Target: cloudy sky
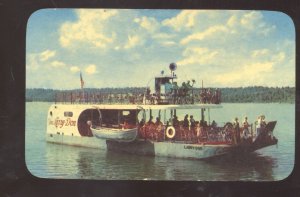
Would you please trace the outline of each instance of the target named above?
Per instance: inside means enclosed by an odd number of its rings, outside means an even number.
[[[196,80],[195,87],[200,87],[202,79],[205,86],[214,87],[241,87],[258,85],[271,87],[295,86],[295,30],[292,20],[286,15],[280,12],[262,11],[227,11],[205,10],[198,11],[188,10],[146,10],[74,9],[46,9],[35,12],[29,19],[27,28],[26,49],[26,88],[33,88],[75,89],[80,87],[80,71],[85,82],[85,87],[95,88],[110,87],[131,87],[146,86],[155,75],[159,75],[162,69],[169,75],[168,65],[174,61],[178,66],[176,71],[179,83],[192,79]]]

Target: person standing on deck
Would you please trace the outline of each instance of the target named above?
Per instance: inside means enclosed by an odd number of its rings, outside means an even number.
[[[163,123],[161,122],[159,117],[156,118],[155,126],[156,132],[155,133],[155,137],[157,141],[161,138],[162,134],[162,129]]]
[[[183,121],[184,136],[186,138],[187,138],[189,130],[189,125],[188,114],[186,114]]]
[[[190,115],[190,138],[193,139],[194,139],[196,135],[195,134],[195,129],[196,123],[193,117],[193,115]]]
[[[261,117],[261,129],[263,130],[266,126],[267,125],[265,120],[265,116],[263,114]]]
[[[243,139],[247,140],[248,138],[250,133],[249,132],[249,124],[247,120],[247,117],[244,118],[243,127]]]
[[[238,119],[236,116],[233,126],[234,130],[235,144],[239,144],[240,142],[240,131]]]
[[[147,122],[149,125],[153,125],[154,124],[153,120],[153,116],[150,116],[149,121]]]
[[[174,128],[175,126],[175,128],[179,126],[179,121],[177,116],[175,114],[173,117],[172,124]]]
[[[259,116],[257,121],[256,130],[256,138],[260,135],[261,131],[261,128],[262,116]]]
[[[184,118],[183,125],[184,128],[188,129],[189,128],[189,124],[188,115],[187,113]]]
[[[179,139],[181,135],[180,130],[179,124],[180,124],[177,116],[175,115],[174,114],[172,121],[172,125],[175,129],[176,133],[176,138]]]
[[[177,84],[177,82],[173,82],[172,85],[172,90],[173,104],[177,104],[178,102],[178,97],[177,99],[178,95],[178,88],[179,88]]]
[[[147,126],[146,133],[147,137],[149,137],[153,139],[154,138],[155,126],[154,122],[153,121],[153,116],[150,116],[148,123],[147,121]]]

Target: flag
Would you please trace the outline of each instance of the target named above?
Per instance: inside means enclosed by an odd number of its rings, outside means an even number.
[[[80,71],[80,79],[81,85],[81,89],[83,89],[84,83],[82,76],[82,73]]]

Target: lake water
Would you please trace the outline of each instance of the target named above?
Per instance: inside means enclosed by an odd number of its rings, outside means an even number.
[[[274,131],[274,135],[279,139],[278,145],[265,148],[245,156],[228,156],[212,159],[214,160],[197,160],[179,159],[162,157],[140,156],[122,153],[110,152],[103,150],[52,144],[45,141],[47,113],[50,103],[27,102],[26,109],[25,157],[28,170],[35,176],[43,178],[66,179],[85,179],[108,180],[176,180],[227,181],[247,180],[254,181],[266,181],[281,180],[289,176],[292,171],[294,166],[295,148],[295,104],[223,104],[223,108],[210,110],[210,121],[215,120],[221,125],[228,121],[232,121],[234,117],[239,117],[240,121],[244,116],[248,117],[249,122],[253,122],[259,114],[264,114],[267,120],[277,120],[277,124]],[[197,121],[200,115],[193,111],[188,111],[185,113],[193,114]],[[185,114],[179,114],[180,118]]]

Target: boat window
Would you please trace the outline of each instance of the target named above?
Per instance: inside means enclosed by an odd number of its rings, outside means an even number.
[[[64,116],[67,117],[72,117],[73,116],[73,112],[64,112]]]

